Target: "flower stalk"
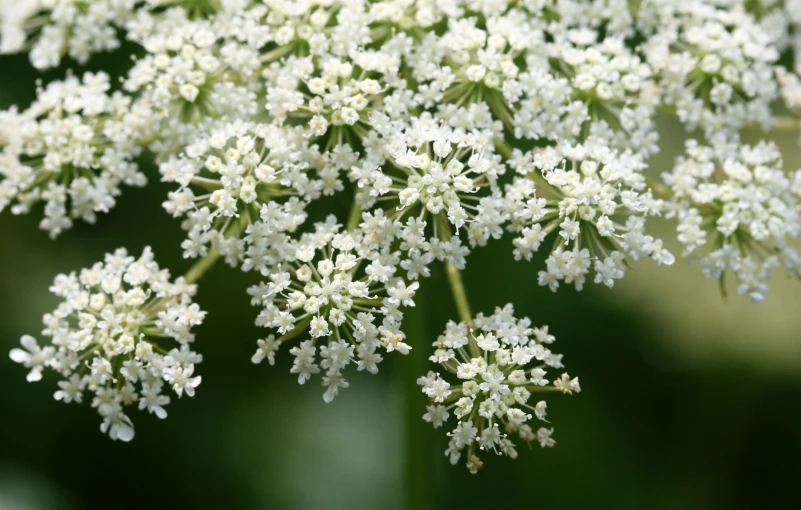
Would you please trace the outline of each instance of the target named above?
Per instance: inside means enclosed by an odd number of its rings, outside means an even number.
[[[187,272],[184,277],[186,283],[195,283],[209,270],[214,266],[220,257],[220,253],[216,250],[210,250],[206,256],[196,262]]]
[[[472,324],[472,314],[471,312],[462,278],[461,271],[451,264],[447,264],[446,271],[449,282],[460,319],[469,325]]]
[[[419,417],[427,402],[416,381],[420,374],[424,374],[429,367],[428,356],[431,343],[427,334],[427,294],[419,291],[416,296],[416,306],[407,310],[404,322],[407,338],[412,348],[402,361],[399,380],[403,420],[405,446],[403,452],[404,467],[403,471],[404,481],[403,485],[405,498],[404,507],[409,510],[429,510],[435,508],[433,500],[434,493],[433,452],[433,434],[430,427]]]

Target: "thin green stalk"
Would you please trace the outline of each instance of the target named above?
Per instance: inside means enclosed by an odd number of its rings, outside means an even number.
[[[512,157],[513,152],[513,148],[504,140],[497,140],[495,143],[495,147],[499,154],[508,159]]]
[[[421,376],[426,374],[429,368],[428,358],[430,342],[427,333],[427,322],[426,311],[428,307],[425,292],[418,291],[415,295],[416,306],[405,309],[403,324],[408,342],[412,347],[408,355],[401,360],[401,395],[403,408],[405,436],[404,459],[404,482],[405,508],[409,510],[432,510],[434,506],[433,443],[431,426],[422,419],[428,401],[416,381]]]
[[[472,316],[466,294],[460,271],[456,267],[451,264],[446,264],[446,271],[460,319],[471,327],[473,327]]]
[[[777,118],[774,123],[771,127],[774,131],[794,131],[799,129],[799,125],[801,125],[801,120],[795,117],[791,116],[786,116]]]
[[[220,256],[219,251],[211,249],[207,255],[195,263],[185,275],[184,278],[187,283],[194,283],[202,277],[216,262]]]
[[[346,228],[348,232],[354,231],[359,225],[361,219],[361,215],[362,211],[361,207],[354,201],[354,202],[351,208]]]
[[[472,333],[475,326],[473,320],[462,278],[461,273],[458,268],[450,264],[446,264],[446,271],[454,299],[460,319],[468,326],[469,330],[468,335],[470,352],[473,357],[481,357],[481,351]]]

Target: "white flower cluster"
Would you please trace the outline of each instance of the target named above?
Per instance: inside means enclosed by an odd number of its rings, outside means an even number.
[[[324,223],[316,223],[314,233],[302,235],[300,240],[286,246],[287,253],[269,272],[269,281],[249,289],[253,304],[263,307],[256,321],[257,325],[276,330],[280,336],[271,335],[257,343],[259,347],[253,358],[255,364],[267,357],[271,365],[280,345],[308,330],[308,338],[289,350],[296,357],[291,372],[297,373],[299,383],[303,384],[321,369],[325,370],[322,382],[327,388],[323,399],[331,402],[341,389],[349,385],[340,371],[352,362],[362,370],[375,374],[383,358],[379,351],[408,353],[410,348],[400,327],[403,317],[401,306],[414,306],[413,297],[420,283],[406,284],[403,279],[395,277],[400,253],[391,251],[387,245],[375,250],[364,250],[361,231],[342,233],[333,215]],[[321,360],[318,366],[315,355],[319,346]]]
[[[120,195],[120,185],[143,186],[148,182],[133,161],[141,149],[130,137],[129,114],[130,98],[118,93],[109,95],[109,75],[86,73],[82,79],[72,76],[63,81],[53,82],[39,92],[37,100],[26,110],[17,113],[16,109],[0,112],[0,179],[0,211],[12,204],[12,212],[19,214],[28,212],[33,205],[45,201],[44,218],[39,225],[54,238],[70,226],[75,218],[94,223],[97,212],[106,212],[115,205],[115,197]]]
[[[183,156],[170,159],[160,165],[163,181],[176,182],[182,187],[177,191],[171,192],[164,206],[174,216],[184,215],[186,219],[183,225],[189,235],[182,245],[186,257],[205,256],[210,246],[226,256],[231,264],[241,264],[245,271],[254,268],[266,275],[270,267],[283,260],[292,233],[306,220],[305,205],[323,195],[330,195],[344,188],[338,177],[341,167],[334,154],[323,158],[317,146],[310,146],[302,131],[296,128],[264,124],[236,122],[217,127],[188,146]]]
[[[417,381],[432,402],[423,418],[437,428],[443,425],[453,413],[457,421],[456,427],[448,434],[451,438],[446,452],[452,464],[456,464],[466,449],[467,467],[474,474],[484,465],[478,456],[479,450],[516,458],[517,452],[510,435],[517,436],[526,443],[537,442],[543,447],[554,446],[553,428],[539,427],[536,433],[529,422],[534,415],[538,421],[546,422],[546,401],[539,401],[531,406],[532,393],[554,391],[570,394],[580,392],[579,380],[564,373],[550,382],[548,369],[563,369],[562,355],[553,353],[547,346],[555,340],[546,327],[532,328],[529,318],[516,319],[512,304],[507,304],[489,316],[477,315],[472,324],[449,322],[444,333],[434,344],[436,350],[430,359],[443,367],[451,377],[459,380],[461,384],[451,384],[437,372],[431,371]]]
[[[28,48],[31,64],[39,70],[58,66],[65,54],[80,63],[86,63],[93,53],[117,49],[121,45],[117,31],[134,12],[135,0],[94,0],[90,2],[81,2],[74,0],[1,0],[0,8],[0,53],[15,53]]]
[[[502,112],[511,109],[511,118],[505,121],[517,138],[537,140],[545,139],[573,143],[580,141],[590,133],[601,134],[609,145],[620,148],[631,148],[646,154],[658,151],[657,138],[652,119],[658,96],[654,83],[654,73],[644,59],[624,43],[632,34],[632,19],[625,1],[612,0],[593,2],[562,2],[553,7],[544,2],[524,3],[527,13],[512,10],[492,25],[496,29],[487,42],[499,41],[502,50],[508,38],[511,65],[502,66],[505,76],[499,89],[506,104],[490,97],[489,101],[499,118],[507,118]],[[520,62],[525,55],[525,66],[519,69],[514,62]]]
[[[498,238],[502,233],[502,224],[507,220],[497,180],[505,173],[506,168],[499,155],[494,154],[494,142],[502,139],[502,123],[493,120],[488,107],[483,104],[474,104],[469,108],[444,108],[438,117],[425,113],[409,122],[387,122],[376,113],[373,124],[381,136],[372,140],[374,149],[360,166],[352,166],[349,176],[357,189],[356,202],[366,209],[387,202],[396,208],[391,217],[401,219],[407,215],[421,221],[433,216],[448,222],[455,231],[465,227],[471,245],[484,245],[490,237]],[[432,241],[439,237],[435,233],[428,241]]]
[[[596,271],[594,281],[612,287],[615,280],[623,277],[627,257],[635,260],[647,256],[662,264],[671,265],[675,259],[663,246],[662,241],[644,233],[646,217],[660,214],[664,206],[663,202],[654,198],[642,173],[645,164],[641,156],[630,152],[618,153],[592,141],[585,146],[563,146],[526,154],[515,149],[509,164],[519,175],[506,189],[507,211],[511,211],[508,229],[519,234],[513,241],[515,258],[530,260],[550,233],[559,232],[546,262],[546,270],[539,273],[539,283],[556,290],[561,280],[581,290],[591,267]]]
[[[247,118],[255,113],[255,96],[245,82],[251,80],[261,64],[256,48],[241,43],[237,37],[258,37],[254,34],[236,34],[236,27],[227,26],[233,20],[223,14],[211,20],[189,20],[187,10],[174,8],[169,10],[163,16],[155,16],[144,10],[130,25],[132,38],[141,44],[148,53],[137,61],[126,77],[123,88],[130,93],[140,93],[142,101],[146,101],[168,121],[195,122],[210,118],[231,115],[237,118]],[[246,11],[241,17],[249,16]]]
[[[708,138],[722,133],[728,136],[736,136],[737,131],[746,124],[753,123],[767,129],[772,122],[770,104],[779,96],[773,64],[778,60],[779,54],[770,36],[761,30],[754,18],[746,12],[743,5],[725,5],[729,2],[677,2],[670,0],[643,0],[638,22],[647,38],[643,50],[647,61],[655,71],[664,104],[674,106],[679,117],[690,128],[701,127]]]
[[[138,259],[121,249],[107,255],[103,261],[79,272],[58,276],[49,290],[63,300],[53,312],[44,316],[43,335],[51,341],[41,348],[34,337],[26,335],[21,338],[22,349],[12,349],[10,359],[29,368],[28,381],[41,380],[43,369],[55,372],[61,377],[54,398],[67,403],[84,401],[84,391],[92,393],[91,405],[102,417],[101,431],[116,439],[129,442],[134,436],[134,427],[124,408],[135,405],[163,419],[167,414],[164,408],[171,398],[161,392],[170,387],[177,396],[193,395],[202,378],[193,374],[196,365],[203,357],[190,349],[194,336],[190,330],[203,322],[205,314],[192,300],[196,287],[181,278],[171,283],[168,271],[159,269],[148,247]]]
[[[146,184],[134,161],[143,151],[153,156],[162,180],[173,186],[162,206],[183,225],[183,256],[200,259],[187,278],[193,282],[219,258],[266,281],[249,289],[253,304],[261,308],[256,323],[272,332],[260,341],[252,361],[273,363],[280,346],[287,343],[301,384],[320,373],[328,402],[347,384],[342,372],[349,365],[375,373],[386,351],[408,352],[415,342],[403,333],[403,312],[437,261],[459,274],[472,250],[510,235],[516,260],[544,260],[538,283],[554,290],[566,283],[581,291],[588,279],[611,288],[633,262],[647,257],[666,267],[675,261],[648,224],[655,215],[677,220],[686,257],[699,259],[708,278],[735,272],[739,292],[761,301],[771,269],[783,264],[791,275],[801,274],[801,263],[789,240],[801,232],[801,175],[785,176],[777,149],[765,142],[751,148],[740,143],[740,131],[755,125],[766,129],[778,124],[771,108],[780,99],[793,116],[801,112],[801,83],[795,66],[785,67],[791,48],[801,55],[801,0],[641,0],[107,0],[0,0],[0,53],[28,52],[34,66],[44,70],[70,60],[82,64],[94,53],[131,45],[138,52],[116,91],[105,73],[72,75],[39,88],[37,100],[27,109],[0,111],[0,209],[23,214],[44,201],[43,229],[56,237],[78,218],[89,222],[113,207],[122,187]],[[47,326],[54,345],[39,349],[29,337],[13,356],[34,368],[53,367],[99,395],[95,401],[113,437],[129,438],[132,433],[121,406],[135,402],[159,414],[162,383],[191,393],[195,359],[182,332],[203,317],[188,301],[195,289],[182,280],[170,287],[146,252],[142,263],[119,253],[86,277],[67,277],[57,326]],[[515,452],[505,433],[551,445],[547,428],[535,433],[525,422],[528,393],[543,380],[540,366],[529,376],[522,370],[533,358],[556,369],[559,359],[544,347],[552,337],[514,318],[509,307],[469,324],[450,324],[435,359],[466,382],[454,389],[436,375],[422,380],[435,402],[427,417],[438,424],[453,407],[460,421],[449,453],[467,452],[472,471],[479,467],[476,448]],[[649,182],[648,161],[659,150],[656,111],[675,114],[697,138],[662,184]],[[163,334],[180,342],[182,349],[139,353]],[[577,392],[578,384],[565,376],[555,387]],[[349,219],[325,216],[351,204]],[[458,303],[464,292],[451,280]],[[139,363],[135,376],[124,364]],[[531,408],[544,417],[544,404]]]
[[[686,145],[686,155],[678,158],[672,172],[662,175],[672,192],[671,214],[678,217],[678,238],[685,247],[685,256],[699,259],[706,278],[720,279],[722,285],[725,271],[730,270],[736,274],[739,294],[747,294],[756,302],[763,301],[767,287],[766,281],[775,267],[784,266],[790,276],[801,276],[801,257],[789,242],[801,232],[801,170],[791,178],[783,172],[781,156],[776,145],[762,141],[757,146],[736,146],[727,144],[705,147],[690,139]]]

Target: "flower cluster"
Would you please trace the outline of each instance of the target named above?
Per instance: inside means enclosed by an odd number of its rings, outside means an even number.
[[[665,104],[675,107],[678,116],[690,128],[701,127],[708,138],[721,133],[733,137],[741,127],[750,123],[759,125],[767,129],[773,121],[769,105],[778,95],[774,65],[780,55],[770,36],[762,30],[742,5],[729,5],[725,2],[674,2],[670,0],[645,0],[640,9],[639,23],[648,38],[642,51],[658,77],[660,93]]]
[[[456,427],[447,435],[451,438],[446,452],[452,464],[456,464],[466,449],[467,467],[473,474],[484,465],[478,456],[479,451],[491,451],[496,454],[517,458],[517,452],[510,435],[517,436],[526,443],[537,442],[543,447],[554,445],[553,428],[540,427],[536,432],[529,423],[533,412],[537,420],[545,422],[547,403],[541,400],[531,406],[532,393],[558,391],[568,394],[580,392],[579,381],[565,373],[549,382],[548,369],[563,369],[562,356],[551,351],[547,346],[555,340],[546,327],[532,328],[529,318],[516,319],[512,305],[508,304],[487,317],[479,313],[471,323],[449,321],[444,332],[434,343],[435,351],[430,360],[440,364],[449,374],[449,378],[458,380],[461,384],[452,384],[438,373],[431,371],[417,381],[431,401],[423,418],[437,428],[446,423],[452,412],[457,421]]]
[[[672,192],[671,213],[678,218],[678,238],[685,247],[685,256],[699,259],[706,278],[723,279],[726,270],[732,270],[737,278],[738,294],[747,294],[756,302],[763,301],[767,287],[766,281],[774,267],[784,266],[790,276],[801,276],[801,258],[789,241],[801,234],[801,170],[791,179],[781,169],[781,156],[776,146],[764,141],[755,146],[734,146],[725,144],[707,148],[690,139],[686,145],[686,155],[678,158],[672,172],[663,175]]]
[[[259,347],[252,361],[259,364],[266,356],[271,365],[280,345],[308,330],[308,338],[289,350],[296,357],[291,372],[298,374],[298,382],[302,384],[324,368],[323,384],[327,387],[324,397],[325,402],[331,402],[341,389],[349,385],[340,371],[353,361],[362,370],[375,374],[383,358],[379,351],[408,353],[410,348],[400,327],[403,317],[400,307],[414,306],[413,297],[420,283],[406,284],[403,279],[395,277],[400,253],[389,251],[388,247],[375,251],[364,251],[360,231],[342,234],[334,216],[315,226],[315,231],[288,245],[283,260],[269,272],[269,281],[249,289],[253,304],[263,307],[255,324],[277,331],[280,336],[271,335],[257,342]],[[321,360],[318,366],[315,357],[319,346]]]
[[[116,31],[133,15],[135,0],[103,0],[88,2],[78,2],[74,0],[4,0],[0,5],[0,53],[15,53],[28,47],[31,64],[39,70],[58,66],[65,54],[81,63],[86,63],[93,53],[117,49],[121,45]]]
[[[147,183],[134,161],[149,155],[169,189],[162,206],[185,230],[179,244],[185,258],[199,259],[184,279],[171,285],[147,252],[136,262],[122,251],[77,276],[61,277],[54,289],[66,302],[45,320],[53,344],[41,348],[28,336],[11,357],[31,367],[31,380],[50,367],[66,377],[57,398],[76,401],[88,387],[111,435],[128,440],[133,433],[122,406],[135,403],[163,417],[163,384],[191,394],[197,381],[188,330],[204,317],[191,302],[195,282],[218,258],[252,275],[251,302],[260,309],[255,324],[268,330],[251,360],[273,364],[281,347],[295,357],[291,370],[302,384],[320,374],[328,403],[348,384],[343,374],[349,365],[375,374],[386,352],[408,353],[421,340],[404,334],[403,314],[439,262],[451,277],[466,266],[471,251],[510,238],[513,258],[542,264],[538,283],[555,291],[564,284],[582,290],[588,279],[611,288],[639,258],[669,267],[675,259],[650,227],[655,216],[675,220],[687,259],[699,259],[706,276],[723,280],[727,271],[736,274],[739,292],[761,301],[770,271],[782,264],[792,276],[801,273],[801,259],[789,241],[801,232],[801,173],[785,174],[778,148],[766,142],[746,147],[739,138],[744,128],[800,125],[801,81],[791,50],[801,48],[801,10],[797,1],[677,0],[296,0],[0,0],[0,53],[26,52],[37,69],[84,63],[96,52],[135,46],[133,63],[117,83],[104,73],[73,74],[39,87],[32,106],[0,111],[0,210],[26,214],[43,201],[42,228],[55,237],[79,219],[90,222],[114,206],[123,188]],[[450,282],[465,323],[450,323],[433,359],[463,382],[457,387],[434,373],[420,380],[433,401],[426,418],[439,426],[451,412],[460,420],[448,451],[455,462],[465,450],[472,471],[480,467],[479,448],[515,455],[510,435],[550,446],[550,429],[533,430],[527,409],[544,420],[545,403],[527,404],[531,391],[547,388],[578,392],[578,381],[565,376],[547,384],[544,369],[561,367],[547,331],[513,318],[512,305],[469,321],[463,287],[456,276]],[[662,183],[651,181],[650,159],[660,148],[656,112],[676,115],[695,139]],[[181,345],[169,351],[154,344],[163,336]],[[780,101],[791,115],[777,120],[773,107]]]
[[[174,216],[184,215],[186,219],[183,225],[189,235],[182,245],[186,257],[204,256],[211,246],[225,255],[232,264],[240,263],[245,271],[254,268],[266,274],[269,267],[281,261],[290,239],[288,235],[295,231],[306,219],[305,206],[322,195],[330,195],[342,189],[342,182],[338,178],[340,167],[331,157],[323,158],[316,146],[311,146],[298,129],[267,124],[234,122],[219,126],[190,144],[182,157],[171,158],[160,165],[163,181],[178,183],[182,187],[170,193],[164,206]]]
[[[502,139],[501,123],[493,120],[486,105],[473,104],[470,108],[451,108],[440,118],[426,113],[406,123],[375,119],[374,125],[381,136],[373,140],[375,149],[360,166],[353,166],[349,174],[357,189],[356,202],[366,209],[386,202],[395,206],[394,219],[408,215],[421,221],[433,216],[449,223],[451,228],[457,230],[466,227],[470,244],[484,245],[490,237],[499,238],[502,232],[501,226],[508,217],[503,210],[498,178],[504,174],[506,169],[499,155],[494,154],[494,142]],[[434,234],[428,241],[438,238]]]
[[[115,197],[119,195],[121,185],[143,186],[148,182],[132,160],[141,150],[129,137],[131,117],[129,111],[130,99],[118,93],[109,95],[109,75],[86,73],[82,79],[72,76],[63,81],[53,82],[39,92],[37,101],[21,113],[14,110],[0,112],[0,205],[0,211],[12,204],[12,213],[26,213],[36,202],[45,201],[44,218],[40,224],[53,238],[72,225],[74,218],[93,223],[98,212],[106,212],[115,205]]]
[[[612,287],[615,280],[624,277],[626,257],[636,260],[643,257],[653,258],[658,264],[673,264],[673,257],[663,246],[662,241],[644,233],[647,216],[659,215],[664,207],[663,201],[654,198],[641,171],[646,166],[641,156],[630,152],[618,153],[592,141],[585,146],[547,148],[527,155],[515,149],[510,162],[519,176],[506,189],[507,210],[512,212],[508,229],[519,234],[513,241],[515,258],[530,260],[551,232],[558,232],[546,262],[546,270],[539,273],[539,283],[555,291],[561,280],[581,290],[592,265],[595,272],[594,281]]]
[[[190,349],[195,335],[190,331],[204,320],[205,314],[192,300],[196,287],[180,278],[171,283],[168,271],[159,269],[148,247],[139,258],[131,257],[123,248],[107,255],[103,261],[79,272],[57,276],[50,291],[63,300],[53,312],[45,315],[42,335],[51,339],[43,348],[39,346],[36,339],[27,335],[21,338],[22,349],[13,349],[10,354],[12,360],[29,368],[28,381],[39,381],[44,370],[55,372],[61,378],[54,399],[67,403],[84,401],[84,391],[92,393],[91,406],[96,408],[102,419],[101,430],[113,439],[129,441],[134,437],[134,427],[124,408],[135,405],[163,419],[167,414],[164,408],[171,401],[163,390],[170,389],[179,397],[185,394],[192,397],[202,377],[194,375],[195,364],[202,361],[202,356]]]
[[[154,17],[145,11],[132,25],[133,36],[146,50],[146,55],[137,61],[126,77],[124,87],[126,91],[138,94],[169,121],[177,118],[184,123],[228,115],[237,118],[251,116],[254,112],[255,95],[243,82],[250,79],[260,66],[257,49],[241,43],[232,33],[233,27],[225,27],[230,20],[224,13],[210,20],[190,20],[185,9],[169,9],[163,17]]]

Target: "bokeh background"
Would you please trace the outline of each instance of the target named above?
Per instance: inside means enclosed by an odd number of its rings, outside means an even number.
[[[126,509],[131,508],[389,510],[404,508],[578,508],[723,510],[798,508],[801,481],[801,283],[776,276],[764,305],[735,295],[722,300],[716,283],[704,280],[698,267],[659,268],[640,262],[614,290],[591,285],[582,294],[566,288],[555,294],[536,285],[537,263],[514,262],[507,239],[471,254],[465,276],[473,311],[491,312],[494,306],[513,302],[519,314],[550,325],[571,374],[580,376],[583,391],[579,396],[550,398],[548,408],[558,446],[550,450],[521,448],[518,460],[485,457],[486,467],[477,477],[446,463],[444,434],[422,423],[424,397],[406,397],[419,367],[407,366],[391,355],[378,376],[352,377],[351,387],[327,406],[317,385],[297,386],[286,349],[273,367],[249,363],[261,332],[252,324],[256,313],[243,291],[256,277],[218,266],[201,282],[198,300],[209,316],[198,332],[197,349],[206,356],[200,368],[204,380],[195,398],[173,399],[166,421],[135,411],[136,439],[130,444],[111,441],[100,432],[98,414],[86,406],[55,403],[53,377],[33,385],[25,382],[25,370],[6,355],[24,333],[39,333],[42,315],[57,303],[47,290],[55,274],[85,267],[121,245],[136,253],[150,244],[162,265],[181,275],[191,264],[181,258],[179,225],[160,208],[166,190],[151,164],[142,161],[152,181],[146,189],[127,189],[113,210],[92,227],[81,223],[53,242],[37,228],[39,214],[15,218],[7,211],[0,215],[0,510]],[[410,344],[427,345],[456,314],[443,273],[439,270],[423,285]],[[38,76],[23,57],[1,57],[0,108],[32,101],[37,77],[46,81],[65,76],[65,68]],[[652,167],[658,175],[682,149],[684,134],[676,124],[662,123],[663,148]],[[796,132],[776,136],[784,151],[788,169],[801,166]],[[98,57],[86,68],[123,70],[130,62],[125,52]],[[429,466],[426,472],[409,468],[410,462]],[[669,225],[656,225],[669,235]]]

